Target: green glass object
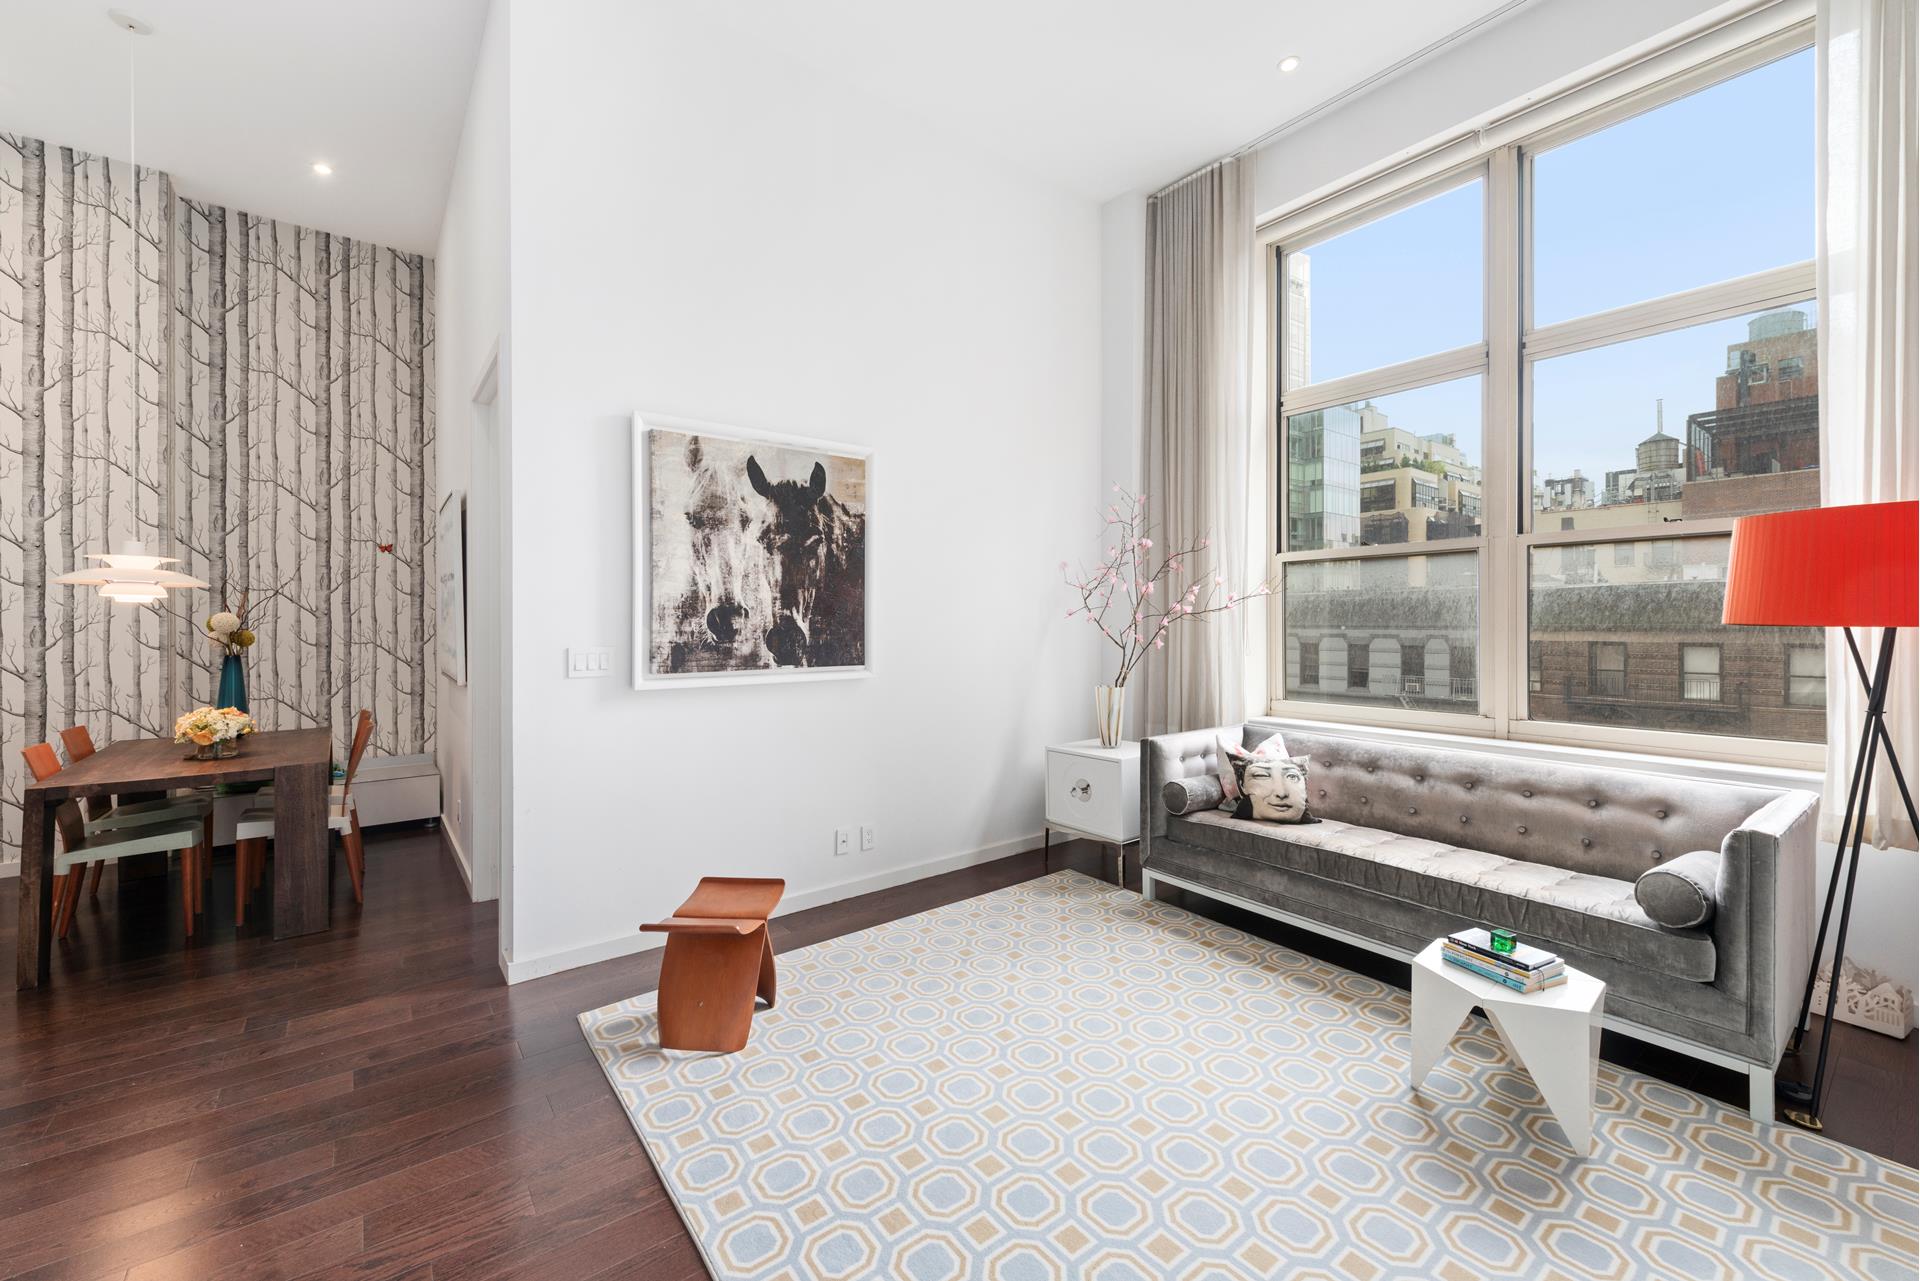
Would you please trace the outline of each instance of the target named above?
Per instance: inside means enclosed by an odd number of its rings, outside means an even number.
[[[1491,929],[1490,933],[1491,947],[1497,953],[1510,954],[1515,950],[1517,943],[1516,937],[1511,931],[1503,929]]]

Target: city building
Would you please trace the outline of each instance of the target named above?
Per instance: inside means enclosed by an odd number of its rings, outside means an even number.
[[[1587,509],[1593,507],[1593,492],[1591,480],[1583,475],[1577,467],[1569,475],[1562,477],[1549,477],[1542,481],[1536,494],[1536,509],[1544,511],[1563,511]]]
[[[1295,550],[1356,546],[1361,542],[1360,499],[1361,413],[1351,406],[1336,406],[1290,417],[1287,421],[1289,442],[1287,454],[1287,545]]]
[[[1818,385],[1818,330],[1798,308],[1767,313],[1750,321],[1747,341],[1729,346],[1726,370],[1716,378],[1715,409],[1688,417],[1689,472],[1683,513],[1690,518],[1710,518],[1818,505],[1819,499]]]
[[[1311,381],[1311,254],[1303,252],[1287,256],[1285,309],[1286,365],[1293,386],[1308,385]]]
[[[1825,661],[1823,634],[1814,628],[1729,628],[1721,625],[1725,564],[1725,545],[1702,540],[1652,540],[1644,542],[1544,549],[1535,555],[1562,563],[1550,577],[1536,573],[1530,597],[1528,716],[1534,719],[1759,738],[1817,741],[1825,729]],[[1633,558],[1626,566],[1611,563],[1622,552]]]
[[[1419,435],[1390,425],[1385,414],[1370,404],[1362,407],[1360,507],[1363,545],[1432,541],[1477,535],[1482,507],[1481,472],[1458,447],[1453,433]]]

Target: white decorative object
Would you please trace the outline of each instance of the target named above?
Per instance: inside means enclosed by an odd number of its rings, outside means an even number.
[[[439,670],[459,685],[467,684],[464,492],[455,488],[447,493],[439,507],[436,524],[437,564],[437,627]]]
[[[1124,685],[1099,685],[1094,688],[1094,697],[1099,744],[1104,748],[1117,748],[1124,739],[1124,715],[1126,690]]]
[[[1124,883],[1123,846],[1139,839],[1141,813],[1140,792],[1140,743],[1124,742],[1109,748],[1092,739],[1048,747],[1046,767],[1045,832],[1049,848],[1051,834],[1058,832],[1114,846],[1116,857],[1116,883]]]
[[[641,689],[864,677],[873,671],[867,551],[872,530],[873,455],[866,448],[786,435],[740,429],[638,412],[633,419],[634,507],[634,688]]]
[[[1856,966],[1849,958],[1842,963],[1842,987],[1836,1009],[1837,1020],[1903,1040],[1915,1026],[1915,1000],[1913,991],[1876,971]],[[1811,1008],[1816,1011],[1825,1010],[1831,979],[1831,965],[1822,965],[1815,982]]]
[[[1443,940],[1436,939],[1412,963],[1413,1010],[1409,1083],[1416,1091],[1450,1044],[1463,1019],[1474,1006],[1481,1006],[1512,1059],[1529,1073],[1576,1153],[1583,1156],[1591,1152],[1595,1093],[1606,983],[1568,965],[1565,984],[1526,995],[1443,960]]]

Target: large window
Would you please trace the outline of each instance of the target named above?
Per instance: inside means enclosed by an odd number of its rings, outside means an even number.
[[[1312,703],[1362,704],[1361,716],[1525,737],[1794,760],[1824,737],[1824,638],[1814,629],[1727,628],[1718,621],[1733,519],[1819,503],[1819,314],[1813,300],[1813,59],[1804,27],[1542,132],[1397,190],[1377,186],[1327,217],[1270,228],[1278,460],[1276,552],[1281,579],[1278,709],[1310,715]],[[1312,683],[1295,654],[1316,656]]]

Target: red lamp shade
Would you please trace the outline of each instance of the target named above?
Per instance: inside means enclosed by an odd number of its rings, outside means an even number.
[[[1735,522],[1723,614],[1726,624],[1828,627],[1913,627],[1920,623],[1920,502],[1909,501],[1821,508],[1741,518]]]

